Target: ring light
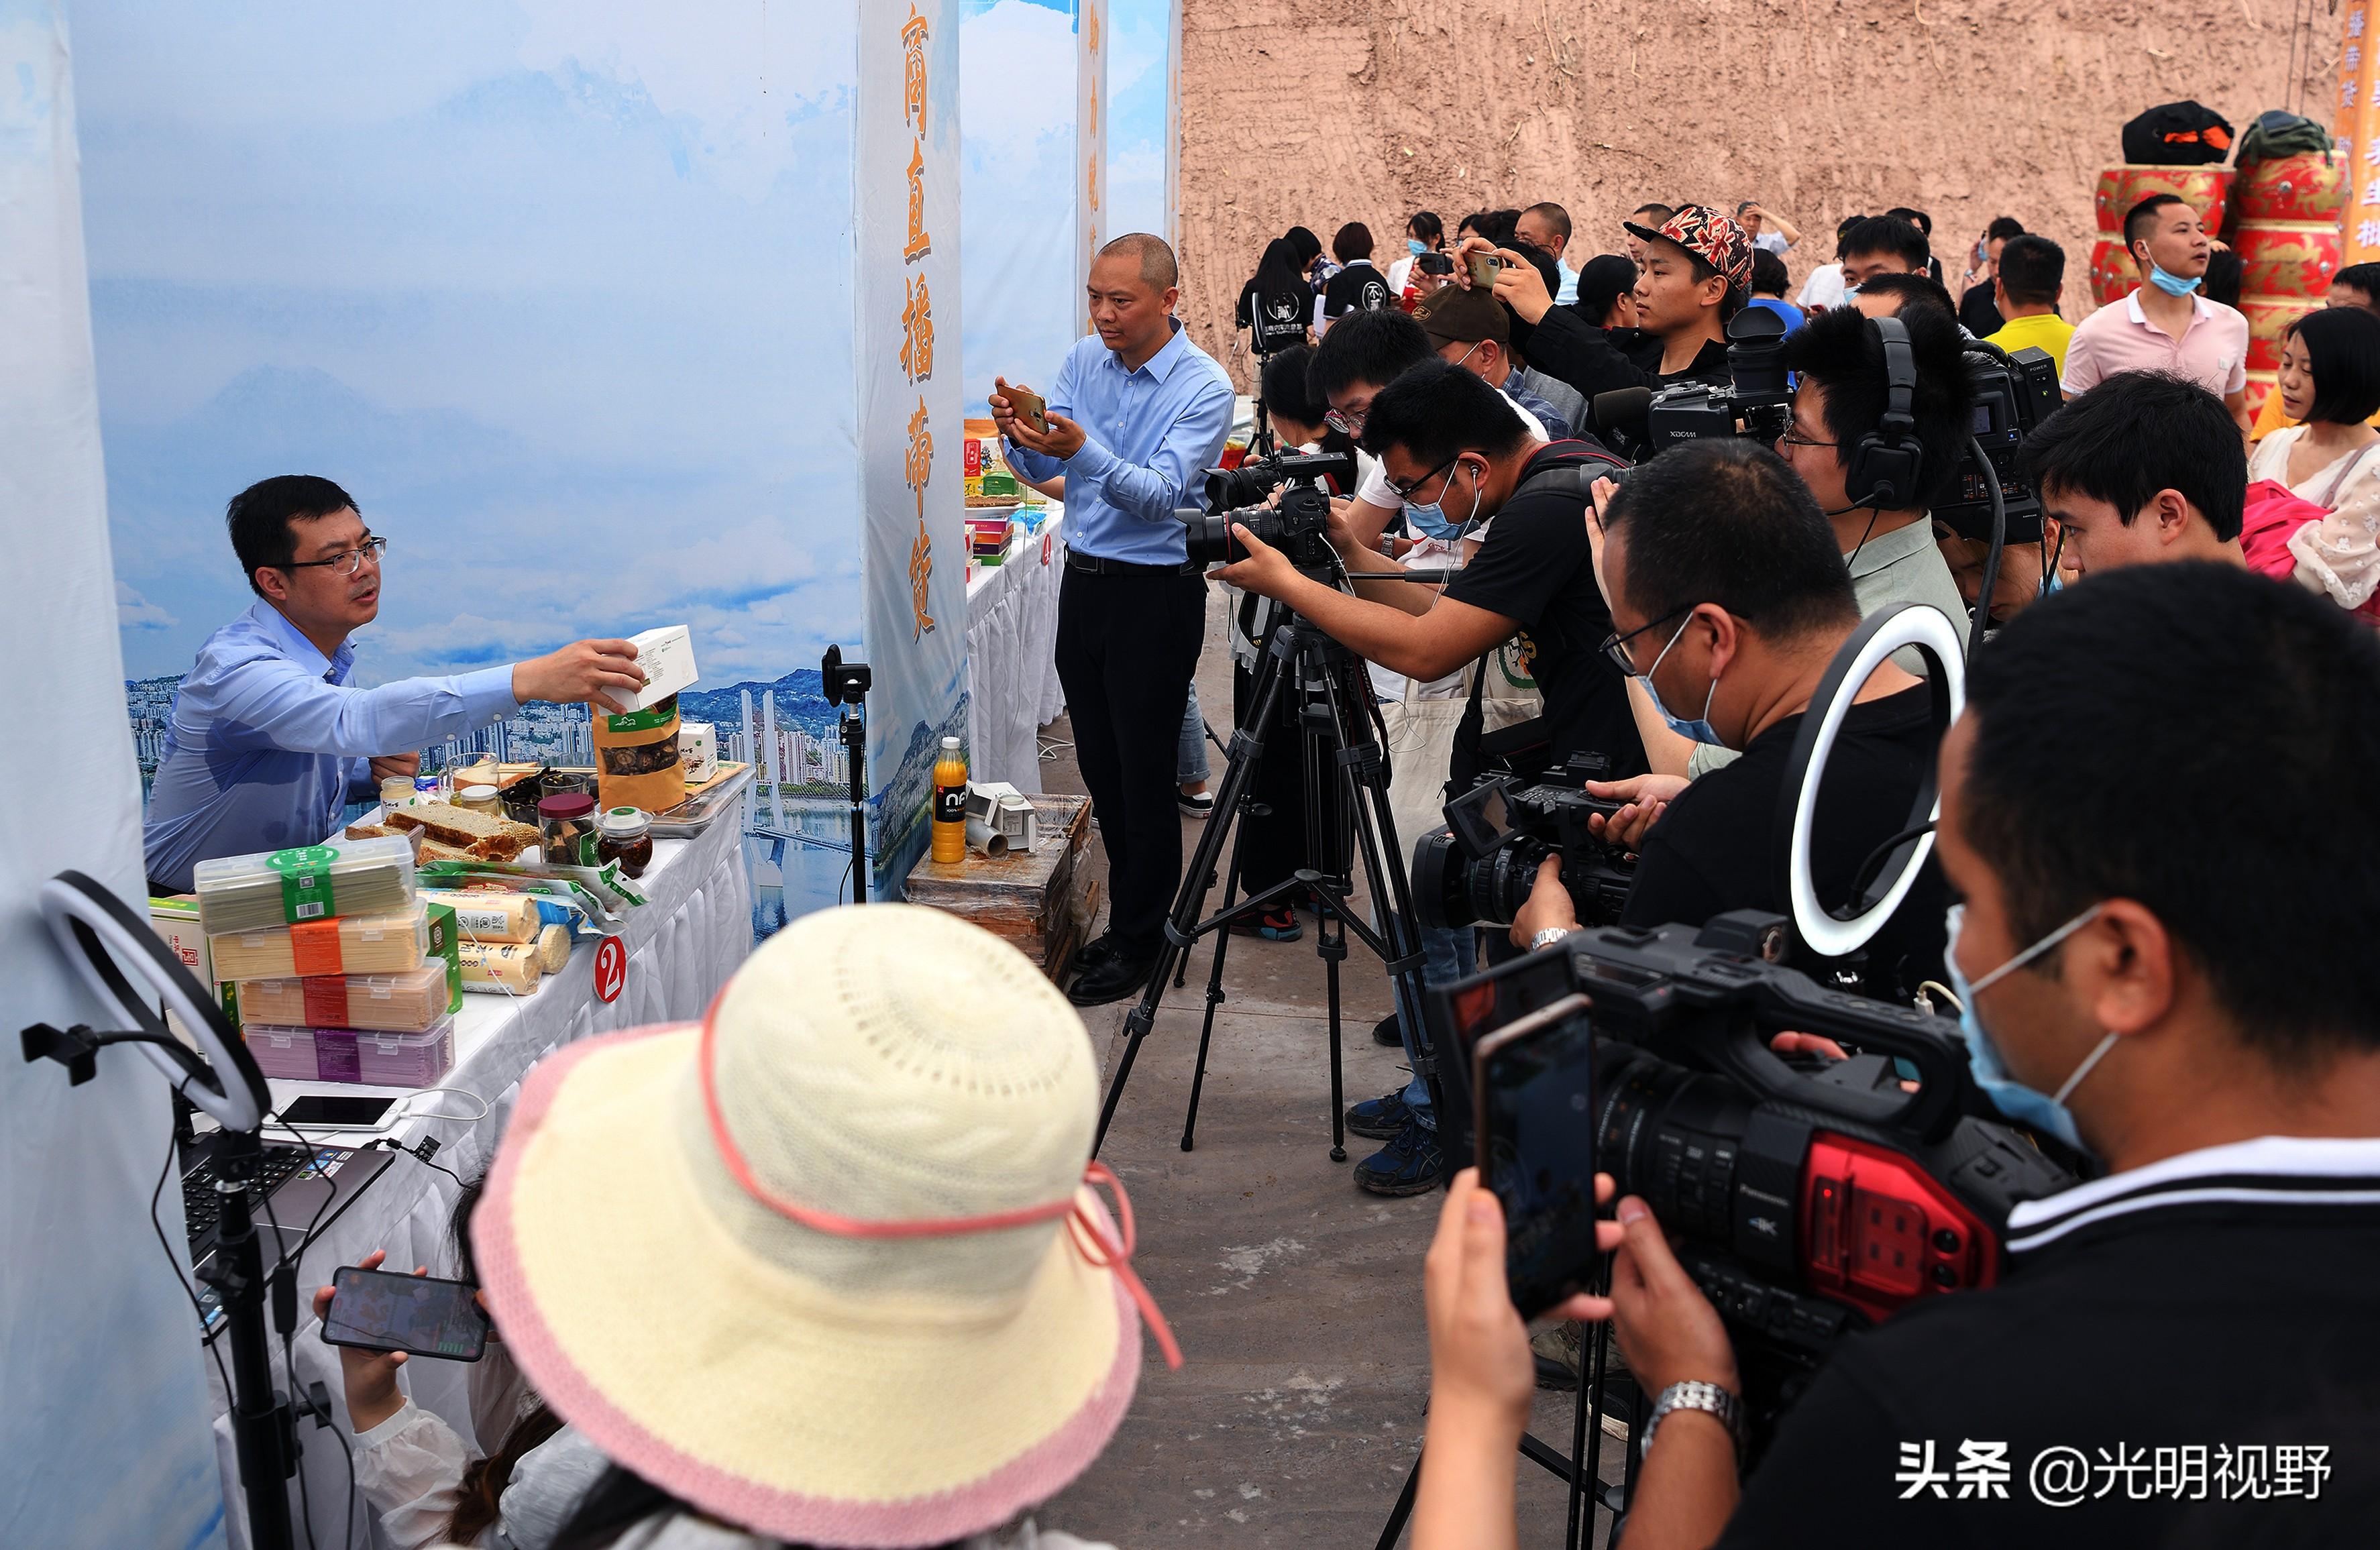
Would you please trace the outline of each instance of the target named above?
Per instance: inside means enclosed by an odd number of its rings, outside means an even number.
[[[1948,617],[1930,605],[1902,601],[1868,617],[1840,649],[1816,691],[1796,739],[1780,803],[1779,820],[1790,824],[1785,891],[1797,934],[1810,950],[1822,957],[1841,958],[1863,947],[1905,899],[1933,845],[1932,824],[1938,817],[1937,774],[1929,760],[1903,830],[1925,830],[1903,841],[1910,854],[1888,887],[1856,897],[1839,910],[1827,908],[1818,896],[1810,861],[1816,803],[1827,760],[1844,720],[1873,670],[1903,646],[1916,648],[1926,660],[1937,745],[1963,708],[1964,651]]]
[[[143,1042],[141,1051],[192,1104],[230,1132],[255,1132],[271,1103],[264,1077],[220,1007],[151,926],[108,890],[79,871],[67,870],[42,885],[41,910],[61,948],[103,1005],[118,1011],[143,1033],[171,1040],[175,1036],[153,1005],[155,999],[178,1016],[198,1046],[207,1069],[195,1072],[162,1047]]]

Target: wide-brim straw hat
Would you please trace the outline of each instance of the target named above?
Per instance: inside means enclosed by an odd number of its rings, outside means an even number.
[[[825,911],[799,920],[753,953],[699,1023],[644,1029],[577,1042],[545,1059],[527,1079],[472,1229],[490,1307],[503,1338],[546,1402],[616,1462],[713,1515],[765,1535],[835,1546],[927,1546],[991,1529],[1063,1488],[1098,1455],[1124,1414],[1140,1374],[1140,1290],[1129,1268],[1130,1212],[1120,1233],[1086,1181],[1098,1088],[1092,1049],[1077,1013],[1023,956],[980,929],[929,909],[893,905]]]

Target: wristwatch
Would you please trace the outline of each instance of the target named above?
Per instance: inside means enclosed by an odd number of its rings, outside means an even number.
[[[1533,936],[1530,945],[1531,951],[1540,950],[1565,938],[1572,933],[1572,928],[1565,926],[1549,926],[1540,930]]]
[[[1669,1413],[1677,1410],[1699,1410],[1719,1419],[1740,1451],[1742,1441],[1742,1407],[1737,1397],[1717,1385],[1703,1380],[1681,1380],[1663,1389],[1657,1399],[1642,1435],[1641,1450],[1648,1453],[1660,1424]]]

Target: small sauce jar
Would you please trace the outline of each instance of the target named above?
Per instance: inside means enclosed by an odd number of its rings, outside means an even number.
[[[543,855],[547,865],[596,866],[595,799],[581,793],[558,793],[540,799],[538,809]]]
[[[415,787],[413,778],[400,775],[384,778],[380,781],[380,796],[382,806],[390,810],[414,805]]]
[[[650,833],[650,818],[643,810],[631,806],[616,806],[604,811],[600,821],[599,862],[617,860],[624,873],[631,878],[638,878],[653,858],[653,842]]]
[[[455,805],[492,816],[502,816],[497,789],[493,784],[472,784],[459,787],[456,793]]]

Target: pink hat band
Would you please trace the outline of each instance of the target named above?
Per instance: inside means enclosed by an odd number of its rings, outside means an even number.
[[[1064,1218],[1075,1251],[1090,1266],[1111,1270],[1140,1312],[1171,1369],[1179,1370],[1184,1359],[1154,1298],[1130,1265],[1137,1237],[1129,1197],[1120,1179],[1101,1162],[1087,1161],[1082,1177],[1087,1187],[1109,1187],[1114,1194],[1119,1231],[1111,1237],[1078,1195],[1001,1212],[957,1217],[864,1220],[802,1205],[774,1193],[756,1175],[734,1138],[718,1100],[713,1074],[715,1000],[701,1023],[697,1064],[701,1095],[711,1138],[731,1177],[751,1199],[800,1226],[838,1238],[888,1240],[948,1237],[1002,1230]]]

